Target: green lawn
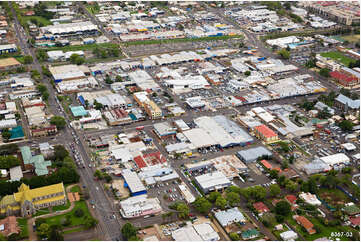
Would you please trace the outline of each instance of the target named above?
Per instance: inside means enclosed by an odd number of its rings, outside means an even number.
[[[81,191],[79,186],[75,186],[71,188],[70,191],[71,192],[75,193],[76,192],[80,193],[79,192]]]
[[[234,35],[230,36],[217,36],[211,37],[191,38],[178,38],[174,39],[156,40],[148,40],[136,41],[124,42],[122,43],[126,46],[135,45],[143,45],[167,43],[171,43],[188,42],[208,41],[217,40],[225,40],[235,38],[244,38],[244,36],[242,35]]]
[[[27,238],[29,233],[27,225],[27,219],[25,218],[17,218],[18,225],[21,229],[21,230],[20,234],[22,238]]]
[[[66,227],[71,227],[76,226],[83,225],[84,219],[86,216],[91,217],[91,215],[88,209],[87,205],[85,201],[77,201],[76,203],[75,201],[75,206],[72,211],[68,212],[68,213],[55,216],[51,217],[46,219],[46,223],[50,225],[61,225],[61,220],[66,217],[66,215],[70,214],[71,216],[71,224],[68,226]],[[82,217],[76,217],[74,214],[75,210],[79,208],[82,208],[84,212],[84,216]]]
[[[68,209],[70,207],[70,203],[68,199],[67,202],[65,205],[60,205],[52,207],[52,209],[54,212],[57,211],[62,211]]]
[[[42,215],[48,214],[50,212],[49,209],[50,208],[47,208],[39,210],[32,216],[35,217]]]
[[[23,17],[27,22],[30,21],[31,23],[31,20],[36,21],[39,23],[41,23],[43,27],[44,26],[50,25],[53,23],[47,19],[44,18],[40,16],[25,16]]]
[[[342,54],[341,52],[336,51],[333,51],[329,52],[321,53],[321,56],[325,57],[330,58],[343,64],[347,66],[350,65],[348,64],[355,61],[355,60]]]
[[[86,229],[83,227],[76,227],[78,228],[71,229],[64,231],[63,230],[63,234],[68,234],[78,232],[84,231]]]
[[[337,189],[332,189],[320,188],[318,192],[318,195],[319,197],[330,205],[334,207],[338,204],[342,204],[347,203],[351,201],[341,190]]]

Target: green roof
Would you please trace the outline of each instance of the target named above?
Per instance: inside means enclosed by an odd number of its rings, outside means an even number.
[[[87,112],[89,111],[85,110],[86,109],[82,106],[72,106],[74,107],[70,107],[72,113],[74,117],[78,117],[85,116],[89,113]]]
[[[243,231],[241,234],[242,238],[245,239],[254,237],[258,237],[259,236],[259,232],[255,229],[248,229],[250,230]]]
[[[41,155],[32,156],[31,151],[29,146],[22,146],[24,147],[20,147],[21,155],[22,153],[22,158],[24,162],[24,164],[33,164],[33,165],[35,168],[35,173],[39,176],[48,174],[48,170],[47,167],[50,166],[51,166],[51,161],[45,161],[44,157],[45,156]]]
[[[19,126],[12,128],[10,131],[11,135],[9,140],[13,140],[20,139],[25,137],[22,127],[23,126]]]
[[[344,211],[349,215],[354,215],[359,213],[360,209],[355,205],[352,205],[344,207]]]

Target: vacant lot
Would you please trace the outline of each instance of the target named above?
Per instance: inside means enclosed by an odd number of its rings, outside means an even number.
[[[333,51],[331,52],[322,53],[321,56],[325,57],[330,58],[343,64],[347,66],[350,65],[348,64],[355,61],[355,60],[342,54],[341,52]]]
[[[342,36],[341,38],[350,42],[355,43],[359,43],[360,41],[360,35],[349,35],[345,36]]]

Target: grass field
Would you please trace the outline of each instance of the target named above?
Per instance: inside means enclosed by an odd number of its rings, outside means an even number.
[[[66,217],[66,215],[70,214],[71,216],[71,222],[69,226],[68,227],[83,225],[85,216],[86,217],[91,217],[91,215],[88,209],[87,205],[85,201],[76,201],[73,210],[68,213],[55,216],[51,217],[46,219],[46,223],[50,225],[61,225],[61,223],[62,219]],[[80,217],[76,217],[75,214],[74,215],[76,209],[77,209],[80,208],[83,210],[84,214],[84,216]]]
[[[75,186],[71,188],[70,191],[71,192],[80,192],[80,187],[79,186]]]
[[[342,54],[341,52],[335,51],[331,51],[333,52],[329,52],[321,53],[321,56],[325,57],[330,58],[339,62],[347,66],[350,65],[348,64],[355,61],[355,60]]]
[[[19,226],[21,230],[20,234],[22,238],[24,238],[28,237],[28,233],[27,220],[26,218],[17,218],[18,226]]]
[[[80,232],[86,229],[83,227],[75,227],[77,228],[67,230],[62,232],[64,233],[62,234],[68,234],[78,232]]]
[[[360,35],[347,35],[345,36],[341,36],[341,38],[350,42],[355,43],[359,43],[360,41]]]
[[[348,202],[350,202],[350,200],[343,192],[338,189],[331,189],[321,188],[318,193],[319,197],[329,204],[330,205],[334,207],[338,204],[342,205]]]
[[[50,25],[53,23],[47,19],[44,18],[40,16],[25,16],[23,17],[25,21],[30,21],[31,23],[31,20],[36,21],[40,24],[41,22],[42,26],[45,26]]]
[[[39,215],[44,215],[50,213],[49,209],[47,208],[39,210],[32,216],[34,217],[41,216]]]
[[[52,210],[55,211],[62,211],[68,209],[70,207],[70,203],[68,199],[67,202],[65,205],[60,205],[52,207]]]
[[[160,44],[171,43],[190,42],[206,41],[219,40],[224,40],[236,38],[242,38],[245,36],[241,35],[233,35],[231,36],[217,36],[211,37],[191,38],[178,38],[174,39],[156,40],[147,40],[137,41],[123,42],[124,46],[139,45]]]
[[[61,47],[56,47],[44,48],[45,51],[62,50],[65,52],[70,51],[76,51],[80,50],[87,51],[91,51],[97,47],[102,48],[119,48],[119,46],[118,44],[108,43],[95,44],[97,43],[93,44],[82,45],[78,45],[70,46],[72,45]]]

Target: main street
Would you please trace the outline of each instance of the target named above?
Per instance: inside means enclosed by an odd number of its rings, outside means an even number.
[[[99,221],[97,228],[99,235],[105,240],[120,240],[121,236],[120,229],[122,225],[118,219],[110,219],[110,216],[116,212],[114,205],[109,201],[100,183],[95,182],[93,179],[93,170],[86,165],[86,168],[78,170],[81,177],[81,182],[86,186],[89,191],[90,199],[95,201],[95,212]],[[66,120],[67,124],[65,128],[57,138],[60,144],[67,145],[75,141],[72,135],[73,130],[70,125],[70,122],[65,112],[61,112],[62,108],[60,104],[55,100],[56,92],[50,83],[50,81],[42,75],[42,68],[33,50],[29,48],[27,41],[28,38],[25,31],[18,21],[17,16],[11,3],[10,5],[14,18],[14,27],[18,41],[23,53],[26,55],[31,55],[33,58],[33,63],[32,68],[38,70],[41,76],[42,83],[47,86],[49,93],[48,107],[53,114],[63,116]],[[84,142],[80,142],[76,145],[76,149],[80,152],[82,159],[85,163],[89,163],[90,159],[84,147]]]

